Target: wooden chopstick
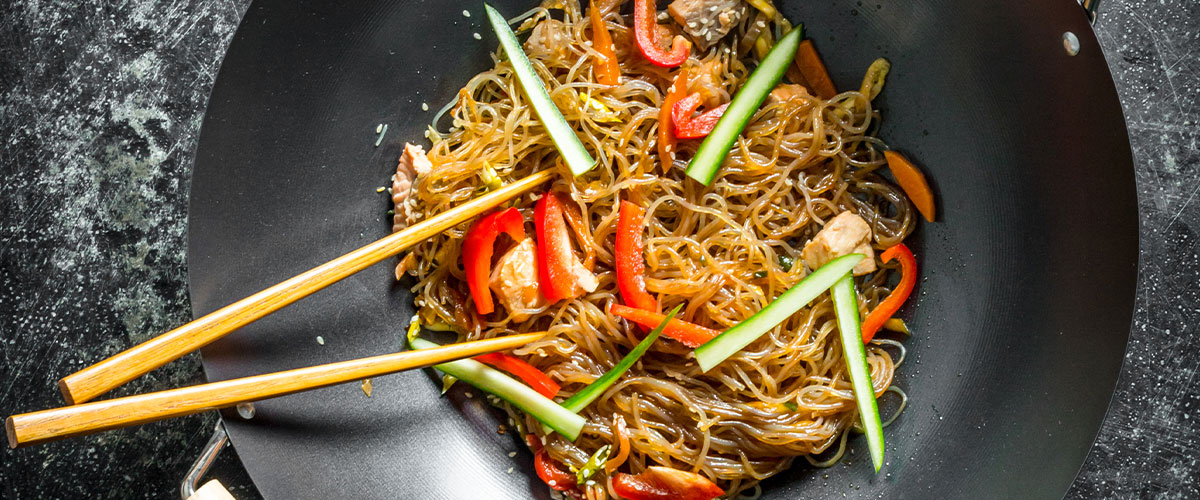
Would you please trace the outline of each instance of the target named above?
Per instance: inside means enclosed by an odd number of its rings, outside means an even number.
[[[68,405],[85,402],[167,363],[204,346],[239,328],[273,312],[416,244],[472,218],[487,210],[540,185],[554,176],[552,169],[533,174],[351,252],[188,323],[61,379],[58,385]]]
[[[9,445],[14,448],[196,413],[372,377],[518,347],[543,337],[545,331],[395,353],[211,383],[10,416],[5,420]]]

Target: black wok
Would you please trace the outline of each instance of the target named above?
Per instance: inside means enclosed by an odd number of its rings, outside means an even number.
[[[854,87],[873,58],[884,55],[894,66],[882,98],[883,138],[925,165],[940,200],[941,220],[921,226],[913,240],[926,277],[905,313],[916,332],[898,382],[912,398],[912,405],[887,432],[887,461],[881,473],[873,474],[860,438],[845,462],[825,471],[800,465],[766,482],[764,498],[1060,498],[1069,486],[1093,441],[1114,388],[1130,325],[1137,260],[1134,181],[1126,131],[1109,72],[1083,12],[1073,0],[989,2],[872,0],[868,2],[784,1],[781,9],[790,19],[804,22],[840,87]],[[205,313],[386,234],[388,201],[379,193],[405,140],[417,140],[436,110],[472,75],[488,66],[496,41],[485,26],[479,1],[351,2],[261,0],[251,6],[226,56],[205,118],[192,187],[189,251],[190,285],[195,315]],[[521,498],[546,496],[515,436],[497,434],[497,418],[478,397],[468,399],[461,389],[444,398],[428,373],[413,372],[376,379],[371,399],[356,386],[343,386],[259,403],[253,420],[225,420],[233,442],[260,491],[268,498]],[[412,311],[409,293],[394,283],[389,265],[378,265],[211,345],[203,353],[208,378],[216,380],[395,351]],[[513,16],[533,6],[527,1],[498,1],[501,11]],[[1078,36],[1079,54],[1069,56],[1061,40],[1068,30]],[[373,147],[380,123],[390,124],[382,146]]]

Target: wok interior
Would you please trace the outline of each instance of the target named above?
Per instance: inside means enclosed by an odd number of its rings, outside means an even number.
[[[787,18],[804,23],[839,86],[854,86],[874,57],[887,57],[894,67],[879,103],[884,117],[880,136],[924,165],[944,210],[937,224],[923,224],[910,242],[923,267],[914,302],[902,311],[916,334],[905,342],[910,356],[896,383],[910,394],[912,404],[887,431],[887,462],[879,475],[872,474],[864,442],[856,438],[844,463],[817,471],[802,463],[764,483],[764,498],[871,496],[914,498],[978,496],[1056,498],[1066,490],[1094,437],[1116,378],[1129,324],[1137,259],[1132,169],[1121,116],[1103,59],[1081,15],[1069,1],[1056,6],[1024,1],[998,12],[983,5],[928,1],[903,3],[779,2]],[[388,233],[387,198],[374,192],[387,178],[404,141],[420,138],[432,112],[446,102],[469,77],[490,66],[495,43],[475,2],[385,2],[348,9],[311,2],[255,2],[233,42],[211,100],[194,174],[189,255],[194,310],[200,315]],[[439,398],[440,382],[424,371],[375,379],[371,399],[352,385],[262,402],[252,422],[227,421],[235,446],[259,488],[269,498],[439,496],[451,498],[511,498],[546,495],[515,436],[497,434],[496,412],[461,389]],[[389,266],[380,264],[238,332],[204,350],[208,378],[215,380],[395,351],[412,310],[408,289],[394,283]],[[1069,58],[1056,42],[1065,29],[1081,36],[1081,55]],[[522,2],[497,2],[500,11],[514,15],[532,6]],[[378,123],[390,124],[383,146],[372,148]]]

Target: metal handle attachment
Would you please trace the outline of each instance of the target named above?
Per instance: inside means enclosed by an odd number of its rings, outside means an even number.
[[[1079,0],[1080,5],[1084,9],[1091,24],[1095,24],[1097,17],[1097,10],[1101,0]]]
[[[181,485],[180,492],[182,500],[195,500],[198,490],[202,492],[207,489],[213,489],[213,483],[221,492],[225,491],[216,480],[211,482],[202,488],[198,488],[200,480],[209,470],[219,454],[229,443],[228,435],[221,421],[217,421],[213,434],[200,455],[189,470]]]

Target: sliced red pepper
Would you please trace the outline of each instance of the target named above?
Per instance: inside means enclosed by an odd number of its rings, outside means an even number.
[[[542,371],[517,357],[503,353],[496,352],[473,357],[474,360],[487,364],[504,371],[520,379],[540,394],[548,398],[552,398],[560,391],[560,386]]]
[[[615,493],[628,500],[709,500],[724,495],[724,491],[710,480],[699,474],[667,467],[651,466],[637,476],[618,472],[613,478],[613,489]]]
[[[535,226],[538,239],[539,283],[547,300],[552,303],[564,299],[570,299],[594,290],[598,284],[594,275],[583,266],[573,252],[564,213],[563,203],[554,192],[550,191],[541,198],[535,208]]]
[[[535,470],[538,475],[548,486],[558,491],[571,491],[577,489],[577,481],[575,475],[564,471],[561,465],[548,456],[548,454],[542,446],[541,440],[535,434],[527,434],[526,439],[527,443],[534,454],[534,460]]]
[[[917,276],[917,264],[913,254],[906,245],[900,243],[885,250],[881,255],[881,260],[886,263],[898,257],[901,265],[901,279],[896,287],[875,309],[871,311],[862,324],[862,332],[864,343],[870,342],[877,331],[887,320],[893,316],[910,295],[914,288]]]
[[[657,311],[657,303],[654,297],[646,291],[645,285],[642,234],[644,211],[640,206],[628,201],[621,201],[615,245],[616,274],[620,294],[625,303],[636,308],[651,311]]]
[[[636,45],[644,57],[652,63],[661,67],[676,67],[686,61],[690,52],[690,42],[681,35],[676,35],[669,50],[663,48],[658,36],[657,12],[654,0],[634,0],[634,32]]]
[[[663,331],[662,335],[673,339],[693,348],[698,347],[717,336],[720,332],[689,322],[677,319],[672,319]],[[655,312],[612,303],[609,307],[609,313],[648,328],[656,328],[667,316]]]
[[[672,122],[672,113],[676,103],[687,95],[687,84],[688,76],[686,68],[681,68],[664,98],[659,112],[658,121],[659,125],[658,132],[658,150],[663,173],[666,173],[673,164],[675,148],[677,143]]]
[[[463,263],[468,285],[478,314],[488,314],[494,311],[494,306],[488,282],[491,271],[491,262],[496,238],[502,233],[507,234],[515,241],[521,241],[525,236],[523,217],[516,208],[509,208],[486,215],[474,223],[468,230],[463,245]]]
[[[675,137],[679,139],[694,139],[706,137],[713,129],[729,105],[728,102],[697,116],[693,117],[700,105],[702,100],[701,93],[693,93],[674,104],[671,115]]]
[[[620,68],[611,36],[602,18],[601,10],[595,1],[589,7],[589,13],[593,35],[593,46],[602,56],[595,66],[598,82],[604,85],[618,85],[620,77]]]

